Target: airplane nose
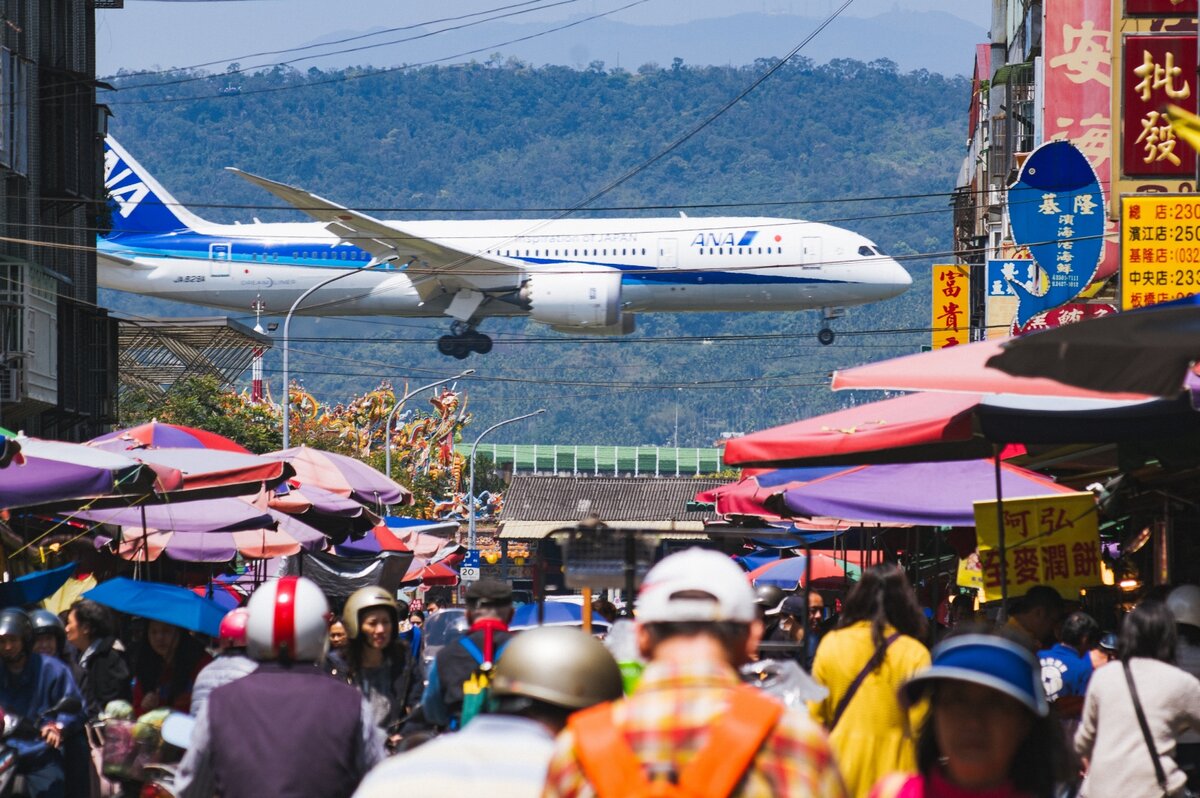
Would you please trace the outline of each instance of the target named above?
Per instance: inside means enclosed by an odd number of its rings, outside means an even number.
[[[899,288],[906,289],[911,286],[913,281],[911,276],[904,267],[895,260],[889,259],[889,265],[893,283]]]

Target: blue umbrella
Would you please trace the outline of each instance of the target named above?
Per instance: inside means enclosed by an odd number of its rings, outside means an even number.
[[[52,595],[73,575],[76,565],[72,562],[50,570],[34,572],[20,576],[7,583],[0,584],[0,607],[19,606],[39,602]]]
[[[583,618],[581,605],[567,602],[545,602],[543,626],[582,626]],[[538,608],[536,604],[527,604],[517,608],[509,625],[510,630],[520,630],[538,627]],[[593,611],[592,616],[592,627],[609,627],[609,622]]]
[[[220,623],[227,611],[218,604],[199,596],[187,588],[159,583],[139,581],[123,577],[117,577],[102,583],[82,596],[120,612],[166,623],[214,637],[218,635]]]

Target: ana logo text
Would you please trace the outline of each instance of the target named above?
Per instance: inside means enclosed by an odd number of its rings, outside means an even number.
[[[743,247],[751,245],[759,231],[755,230],[746,231],[739,239],[734,232],[714,232],[698,233],[691,243],[692,246],[705,247]]]

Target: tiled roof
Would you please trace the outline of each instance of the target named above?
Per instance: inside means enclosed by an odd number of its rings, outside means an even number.
[[[515,475],[505,494],[501,521],[551,521],[573,523],[595,513],[604,523],[681,520],[694,521],[717,519],[713,512],[687,512],[687,505],[698,493],[726,483],[730,480],[682,478],[587,478]]]

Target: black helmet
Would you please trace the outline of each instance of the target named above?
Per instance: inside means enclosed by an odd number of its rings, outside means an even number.
[[[780,588],[774,585],[763,584],[756,587],[755,592],[756,597],[755,602],[761,612],[769,611],[778,609],[788,594]]]
[[[33,628],[28,615],[22,610],[18,608],[6,608],[0,612],[0,636],[19,636],[27,646],[31,644],[33,635]]]
[[[39,608],[29,612],[28,616],[32,627],[32,633],[34,637],[50,633],[54,634],[61,645],[65,640],[65,625],[59,616],[47,609]]]

